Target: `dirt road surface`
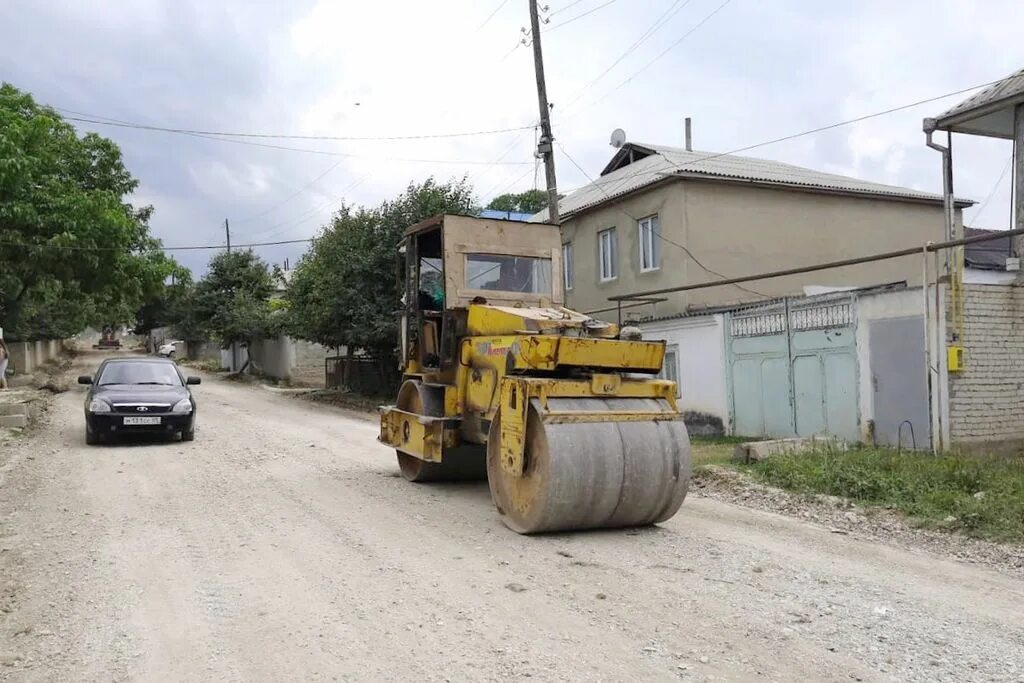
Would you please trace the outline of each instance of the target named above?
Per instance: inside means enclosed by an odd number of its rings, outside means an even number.
[[[196,442],[88,447],[84,442],[80,388],[57,397],[46,427],[0,456],[0,679],[16,681],[114,680],[175,681],[391,680],[472,681],[523,679],[578,681],[765,680],[1024,680],[1024,580],[930,555],[852,539],[808,523],[691,496],[675,519],[657,528],[523,537],[504,529],[492,509],[486,485],[413,485],[400,480],[393,453],[376,443],[374,422],[263,389],[210,378],[196,390],[201,422]]]

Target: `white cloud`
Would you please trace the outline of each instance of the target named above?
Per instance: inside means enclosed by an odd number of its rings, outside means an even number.
[[[501,0],[417,0],[265,2],[181,0],[170,6],[160,1],[69,3],[54,0],[8,0],[0,26],[0,73],[45,102],[117,118],[207,129],[359,136],[418,134],[523,126],[538,117],[530,48],[516,45],[527,19],[524,2],[507,3],[483,29],[479,26]],[[606,145],[611,129],[622,126],[631,139],[681,145],[684,116],[693,116],[695,147],[705,151],[727,151],[1003,76],[1024,64],[1019,35],[1019,0],[866,0],[854,3],[735,0],[642,73],[637,72],[719,6],[721,0],[693,0],[606,75],[594,82],[674,1],[632,0],[613,4],[560,28],[556,25],[602,4],[587,0],[562,12],[570,0],[546,0],[555,14],[542,39],[557,138],[590,175],[598,173],[613,151]],[[206,243],[226,215],[236,222],[238,242],[260,235],[302,237],[312,235],[342,199],[371,205],[432,174],[445,179],[467,173],[482,196],[533,186],[533,132],[396,142],[265,141],[354,154],[319,182],[289,199],[338,159],[174,135],[86,125],[114,139],[157,210],[153,229],[167,241]],[[754,150],[749,154],[934,191],[940,187],[939,155],[925,147],[920,120],[958,101],[954,98],[843,128]],[[982,200],[988,195],[1009,154],[1006,142],[956,138],[957,193]],[[986,225],[1004,227],[1009,183],[1005,181],[985,212]],[[559,154],[559,185],[565,189],[585,182],[584,175]],[[494,161],[503,156],[516,166],[407,162],[395,158]],[[272,260],[297,255],[301,247],[263,251]],[[208,254],[185,254],[190,266],[201,268]]]

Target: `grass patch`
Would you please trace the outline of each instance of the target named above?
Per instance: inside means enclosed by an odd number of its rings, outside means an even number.
[[[695,469],[714,464],[725,464],[731,461],[736,443],[744,442],[744,439],[735,437],[709,437],[693,436],[691,440],[691,450],[692,464]]]
[[[743,467],[768,484],[796,492],[826,494],[845,497],[859,503],[897,510],[923,526],[959,531],[969,536],[1007,542],[1024,543],[1024,458],[942,456],[882,449],[856,449],[848,451],[818,451],[800,454],[780,455]]]

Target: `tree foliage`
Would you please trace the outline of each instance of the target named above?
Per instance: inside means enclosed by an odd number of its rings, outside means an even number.
[[[548,204],[548,192],[541,190],[528,190],[521,193],[508,193],[497,196],[488,204],[487,209],[510,212],[534,214],[546,208]]]
[[[296,268],[287,290],[287,329],[290,334],[332,347],[345,346],[365,349],[379,356],[392,354],[396,345],[397,333],[396,311],[400,308],[399,263],[396,249],[405,229],[422,220],[443,213],[466,214],[476,213],[473,191],[466,179],[441,183],[431,178],[420,184],[411,183],[401,195],[374,208],[344,207],[337,212]]]
[[[185,340],[217,339],[225,347],[235,342],[248,343],[260,338],[274,335],[270,298],[275,289],[275,276],[266,263],[250,250],[220,253],[211,260],[206,275],[185,293],[171,313]]]
[[[120,150],[112,141],[90,132],[82,137],[52,109],[38,105],[32,97],[5,83],[0,86],[0,322],[12,338],[59,337],[76,333],[89,324],[129,321],[142,303],[156,295],[176,264],[159,251],[159,242],[150,236],[148,224],[153,208],[134,208],[126,199],[139,184],[124,167]]]

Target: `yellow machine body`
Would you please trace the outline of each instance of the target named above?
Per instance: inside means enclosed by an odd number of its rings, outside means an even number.
[[[439,250],[446,282],[444,311],[426,311],[410,304],[403,316],[403,383],[396,406],[381,407],[380,441],[396,449],[404,477],[413,481],[488,477],[496,507],[507,525],[522,533],[578,528],[625,526],[660,522],[675,514],[685,496],[690,470],[690,445],[676,400],[676,383],[656,378],[666,355],[664,342],[621,337],[619,325],[601,322],[562,307],[561,276],[543,278],[546,266],[535,254],[560,256],[560,238],[554,225],[539,233],[537,224],[528,224],[531,236],[523,258],[514,238],[474,246],[460,230],[457,249],[450,249],[449,220],[464,228],[469,218],[444,216],[433,225],[412,227],[406,237],[408,276],[417,277],[417,267]],[[491,255],[502,268],[508,259],[526,258],[530,269],[526,287],[541,291],[536,301],[511,301],[519,292],[461,293],[457,284],[484,270]],[[450,262],[467,253],[475,257],[452,279]],[[468,232],[487,242],[494,234],[477,224]],[[419,285],[407,288],[407,302],[421,299]]]

